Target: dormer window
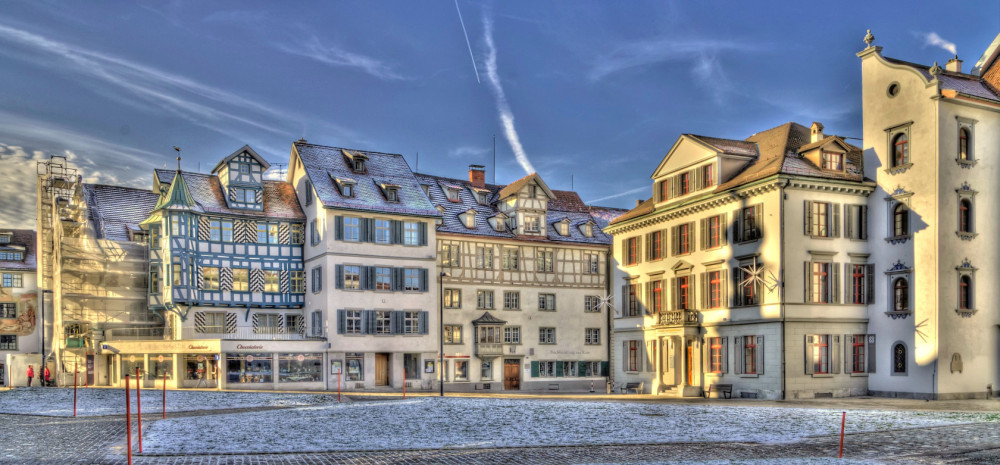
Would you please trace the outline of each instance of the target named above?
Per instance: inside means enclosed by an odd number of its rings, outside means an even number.
[[[529,233],[539,233],[540,229],[539,218],[535,216],[524,216],[524,232]]]
[[[352,152],[342,149],[342,153],[345,157],[345,161],[348,166],[353,172],[362,174],[366,172],[366,164],[367,156],[359,152]]]
[[[440,205],[436,206],[437,211],[442,215],[444,215],[445,211],[444,207]],[[444,221],[442,216],[442,218],[438,218],[434,220],[437,225],[442,225]]]
[[[460,194],[458,189],[452,188],[445,188],[445,193],[448,200],[452,202],[460,202]]]
[[[464,213],[463,222],[466,228],[473,229],[476,227],[476,211],[470,209]]]
[[[421,187],[423,191],[428,198],[430,197],[430,186],[428,185],[422,184]]]
[[[385,197],[388,202],[398,202],[399,200],[398,192],[398,188],[394,187],[387,187],[385,190]]]
[[[487,194],[488,193],[482,192],[478,192],[477,195],[477,199],[478,203],[482,205],[486,205],[488,201]]]
[[[836,152],[822,151],[822,168],[826,170],[839,171],[844,171],[844,154]]]
[[[363,159],[357,158],[356,158],[353,163],[353,167],[352,168],[354,172],[359,173],[364,173],[365,171],[365,163]]]
[[[355,188],[354,184],[350,183],[343,183],[341,190],[344,197],[355,197]]]
[[[569,234],[569,222],[567,221],[562,221],[558,226],[558,230],[560,235],[563,236],[568,236]]]
[[[584,224],[581,227],[581,231],[585,237],[593,237],[593,224],[589,222]]]
[[[0,243],[5,244],[10,243],[11,241],[11,234],[0,234]]]

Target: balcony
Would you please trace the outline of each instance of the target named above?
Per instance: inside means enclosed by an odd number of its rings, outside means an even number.
[[[503,344],[499,343],[495,343],[477,342],[475,345],[474,352],[477,357],[485,360],[499,357],[503,355]]]
[[[679,310],[675,311],[660,312],[658,319],[658,326],[699,326],[699,312],[695,310]]]
[[[194,339],[211,339],[232,340],[255,341],[275,341],[318,340],[326,340],[326,334],[301,333],[287,328],[269,327],[238,327],[232,332],[226,332],[224,328],[206,327],[204,332],[194,332]]]
[[[164,340],[165,336],[165,327],[138,327],[136,328],[111,328],[104,330],[104,336],[105,340],[110,341],[139,340]]]

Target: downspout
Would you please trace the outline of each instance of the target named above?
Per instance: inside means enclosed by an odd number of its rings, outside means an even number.
[[[784,214],[785,202],[785,189],[788,181],[784,181],[779,184],[780,193],[779,204],[779,267],[779,277],[781,281],[779,310],[780,318],[781,346],[781,366],[780,389],[780,400],[786,400],[786,354],[787,350],[785,325],[786,315],[785,281],[784,277],[786,269],[784,248],[785,248]]]

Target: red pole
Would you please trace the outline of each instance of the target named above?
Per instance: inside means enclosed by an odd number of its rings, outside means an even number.
[[[137,403],[138,437],[139,453],[142,453],[142,439],[141,416],[141,403],[140,388],[141,380],[140,371],[139,367],[136,367],[136,389]]]
[[[165,419],[166,417],[166,395],[167,375],[165,371],[163,381],[163,390],[162,409],[163,407],[162,414],[162,418]]]
[[[338,372],[338,403],[341,402],[341,374],[342,373]]]
[[[846,422],[846,412],[842,412],[842,425],[840,437],[840,441],[839,454],[838,458],[842,458],[843,456],[844,431]]]
[[[77,383],[78,385],[77,377],[78,379],[77,372],[77,365],[75,362],[74,367],[74,399],[73,416],[76,417],[77,415]]]
[[[125,374],[126,388],[125,392],[126,396],[126,412],[127,434],[127,449],[128,465],[132,465],[132,447],[131,424],[130,394],[130,382],[129,375]]]

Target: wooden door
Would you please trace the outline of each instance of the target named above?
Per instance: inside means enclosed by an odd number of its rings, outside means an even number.
[[[506,359],[504,362],[504,390],[520,390],[520,359]]]
[[[388,385],[388,354],[378,353],[375,356],[375,386],[384,386]]]

